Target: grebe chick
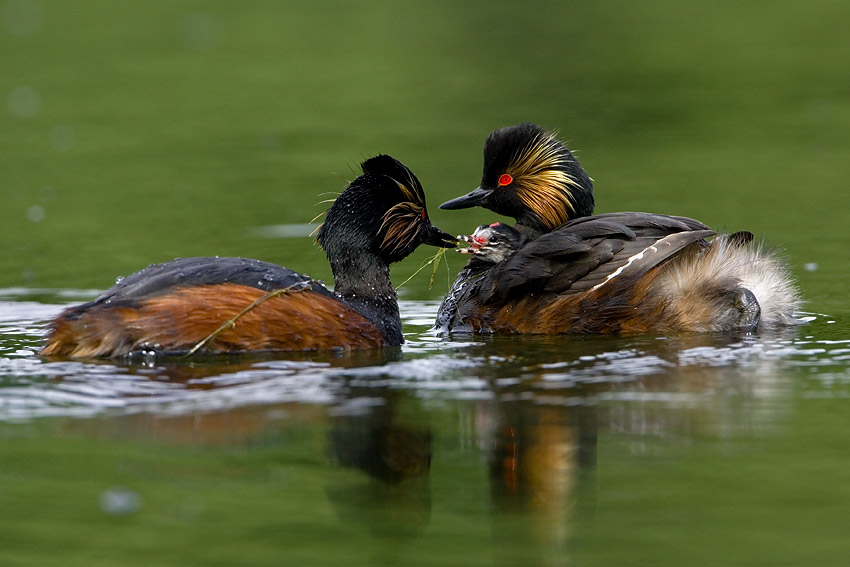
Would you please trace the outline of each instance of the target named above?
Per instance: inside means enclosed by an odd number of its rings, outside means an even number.
[[[471,255],[470,262],[484,266],[497,264],[513,254],[523,243],[524,239],[520,233],[512,227],[503,223],[497,222],[488,225],[486,224],[481,225],[470,235],[458,235],[458,240],[469,243],[468,248],[458,248],[456,252]]]
[[[471,235],[461,235],[456,238],[469,244],[468,248],[459,248],[457,252],[470,255],[470,259],[457,276],[448,293],[439,307],[436,319],[435,328],[443,330],[454,329],[459,331],[458,315],[457,310],[459,305],[463,306],[474,300],[477,289],[476,282],[493,266],[505,260],[518,250],[524,242],[522,235],[512,227],[503,223],[481,224]]]

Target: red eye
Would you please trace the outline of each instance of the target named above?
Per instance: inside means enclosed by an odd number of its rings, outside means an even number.
[[[426,212],[424,208],[421,211],[421,219],[424,220],[425,220],[426,216]]]
[[[513,179],[511,175],[507,174],[502,174],[499,179],[498,182],[498,186],[506,186],[512,183]]]

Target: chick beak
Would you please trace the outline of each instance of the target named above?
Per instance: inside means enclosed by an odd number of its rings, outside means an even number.
[[[440,209],[452,210],[468,208],[476,206],[484,206],[489,197],[493,191],[479,187],[466,195],[445,202],[440,205]]]
[[[456,251],[463,254],[474,254],[488,243],[488,240],[482,237],[479,237],[474,235],[469,235],[459,236],[458,240],[467,242],[470,245],[466,248],[460,248]]]

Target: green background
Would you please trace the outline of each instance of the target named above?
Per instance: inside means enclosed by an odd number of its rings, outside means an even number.
[[[10,109],[15,91],[30,110],[0,113],[0,176],[2,269],[0,286],[105,288],[118,276],[181,255],[235,255],[260,258],[330,279],[325,259],[309,240],[259,238],[256,228],[309,222],[327,206],[320,202],[342,189],[365,157],[389,152],[415,170],[427,191],[432,221],[452,232],[466,232],[494,215],[485,211],[439,212],[438,203],[478,186],[483,141],[490,130],[529,119],[559,131],[596,181],[597,211],[644,210],[696,217],[717,228],[747,228],[786,249],[797,272],[806,263],[824,264],[846,250],[849,213],[845,203],[850,141],[850,42],[843,30],[849,10],[842,2],[725,2],[709,6],[690,2],[438,2],[401,6],[394,3],[317,2],[306,5],[275,2],[90,2],[45,3],[11,0],[4,3],[0,87]],[[420,265],[416,257],[397,268],[398,282]],[[425,281],[416,281],[416,294],[425,294]]]
[[[0,329],[0,565],[145,565],[845,565],[850,553],[847,537],[850,304],[847,300],[850,152],[850,3],[837,1],[456,2],[96,1],[0,1],[0,298]],[[464,259],[448,254],[450,268],[429,291],[427,274],[416,276],[401,292],[408,341],[403,360],[309,362],[160,365],[44,363],[35,356],[46,306],[25,301],[69,302],[63,291],[86,297],[147,264],[193,255],[233,255],[264,259],[331,281],[327,262],[302,225],[317,217],[367,157],[387,152],[410,166],[425,186],[432,221],[451,233],[466,233],[495,216],[486,210],[440,211],[437,204],[478,186],[483,142],[490,130],[528,120],[559,130],[596,182],[597,211],[641,210],[695,217],[718,229],[748,229],[784,250],[815,321],[786,335],[741,341],[714,337],[667,341],[645,338],[437,341],[426,332],[438,300]],[[431,433],[433,456],[429,474],[392,487],[337,464],[327,445],[332,431],[370,431],[369,410],[341,422],[351,408],[393,408],[385,422]],[[497,497],[491,476],[495,440],[515,429],[550,454],[569,453],[544,479],[553,506],[539,508],[531,492],[512,507]],[[111,489],[139,499],[139,507],[109,514],[99,502]],[[393,270],[396,283],[410,276],[434,250],[421,250]],[[594,463],[575,464],[583,442],[592,444]],[[290,378],[304,397],[279,392],[280,380]]]

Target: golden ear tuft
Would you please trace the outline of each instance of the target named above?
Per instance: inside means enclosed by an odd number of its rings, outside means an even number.
[[[379,231],[384,234],[380,248],[387,253],[394,253],[402,250],[416,240],[422,228],[421,221],[423,208],[412,202],[407,201],[396,204],[385,213]]]
[[[575,212],[571,188],[582,189],[580,184],[565,171],[570,159],[563,146],[553,133],[540,133],[516,153],[507,172],[513,177],[517,197],[531,210],[536,214],[542,223],[552,230],[568,221],[571,213]]]

